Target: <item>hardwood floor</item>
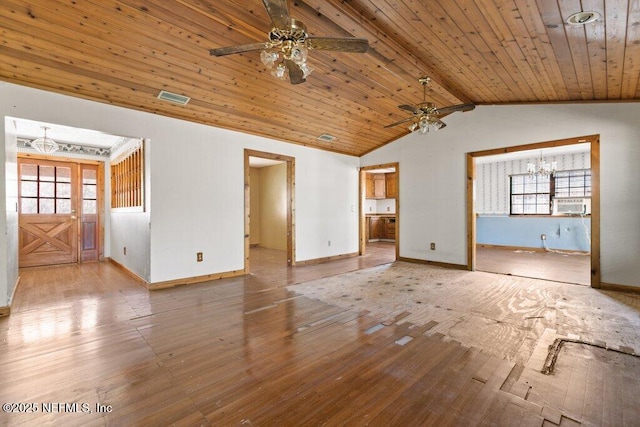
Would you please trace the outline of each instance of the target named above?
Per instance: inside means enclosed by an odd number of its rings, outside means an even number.
[[[639,419],[630,391],[638,391],[640,367],[631,365],[616,391],[619,402],[598,399],[604,383],[595,382],[581,392],[596,396],[588,402],[595,408],[591,418],[566,415],[543,398],[550,392],[519,380],[525,368],[433,332],[436,321],[419,326],[407,322],[403,312],[390,319],[379,319],[364,311],[340,307],[287,290],[285,286],[381,264],[385,255],[369,251],[369,256],[289,269],[278,251],[258,250],[252,254],[252,273],[248,276],[149,292],[112,265],[101,263],[22,270],[11,316],[0,320],[0,402],[26,405],[8,405],[0,416],[0,425],[281,425],[285,426],[348,425],[544,425],[578,422],[599,426],[605,419],[613,425],[632,425]],[[543,399],[527,399],[524,390],[531,395],[541,394]]]
[[[547,280],[590,286],[590,262],[590,254],[543,252],[537,251],[515,250],[505,248],[485,247],[479,245],[476,249],[476,270],[481,271]]]

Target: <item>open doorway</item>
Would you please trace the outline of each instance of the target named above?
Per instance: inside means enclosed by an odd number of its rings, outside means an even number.
[[[467,194],[468,218],[468,269],[572,283],[596,287],[600,285],[599,260],[599,136],[589,136],[472,153],[467,156],[468,181]],[[554,171],[537,171],[540,165],[548,166]]]
[[[105,195],[105,166],[108,161],[112,148],[123,142],[124,137],[91,130],[18,118],[7,117],[15,129],[17,152],[18,237],[17,248],[19,267],[45,266],[103,260],[105,240],[105,208],[108,195]]]
[[[295,265],[294,211],[294,188],[295,158],[276,154],[245,149],[245,275],[250,272],[252,248],[259,248],[285,254],[287,267]],[[275,260],[283,257],[274,257]]]
[[[399,163],[384,164],[364,167],[360,168],[360,210],[359,251],[360,255],[365,255],[368,248],[382,254],[386,253],[390,262],[399,259],[400,197]]]

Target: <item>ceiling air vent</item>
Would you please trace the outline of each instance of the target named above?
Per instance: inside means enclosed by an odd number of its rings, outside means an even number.
[[[173,93],[163,90],[161,90],[157,97],[159,99],[167,101],[181,105],[185,105],[190,101],[190,97],[185,96]]]
[[[329,134],[322,134],[316,138],[318,139],[318,140],[326,142],[331,142],[337,139],[336,138],[336,137]]]

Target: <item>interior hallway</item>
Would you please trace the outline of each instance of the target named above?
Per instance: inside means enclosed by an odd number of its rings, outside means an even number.
[[[342,279],[348,284],[382,270],[392,272],[396,263],[383,265],[374,255],[294,268],[277,261],[278,254],[259,250],[252,254],[252,274],[248,276],[149,292],[109,263],[23,269],[11,316],[0,320],[0,399],[4,402],[85,402],[92,412],[2,413],[3,424],[71,424],[100,423],[126,425],[170,424],[207,425],[382,425],[457,424],[542,425],[546,423],[623,424],[625,420],[640,419],[633,391],[637,391],[640,371],[635,358],[618,360],[580,348],[581,353],[559,358],[557,381],[539,379],[533,370],[436,332],[438,321],[411,322],[403,311],[387,318],[355,307],[346,307],[303,295],[293,289],[324,280]],[[600,373],[602,381],[589,381],[576,393],[570,391],[581,368]],[[638,329],[638,299],[609,293],[631,308],[628,327]],[[409,264],[408,269],[421,274],[434,268]],[[97,413],[95,404],[110,405],[111,412]],[[534,356],[546,355],[546,342],[541,342]],[[571,397],[567,403],[557,397],[558,392]],[[555,401],[562,401],[563,407],[553,406]]]

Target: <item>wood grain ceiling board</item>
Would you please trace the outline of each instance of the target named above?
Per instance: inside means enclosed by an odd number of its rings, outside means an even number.
[[[397,105],[421,103],[423,94],[417,78],[426,75],[433,79],[427,88],[427,100],[441,107],[468,102],[491,104],[639,101],[640,93],[640,2],[636,0],[461,0],[454,2],[442,0],[298,0],[289,2],[290,15],[304,22],[311,36],[368,38],[371,49],[365,54],[311,51],[309,63],[315,69],[305,83],[294,86],[271,77],[256,51],[216,58],[209,55],[208,49],[266,41],[271,22],[261,0],[90,0],[73,2],[60,0],[0,0],[0,79],[37,88],[345,154],[362,155],[409,133],[405,126],[383,127],[408,117]],[[599,20],[585,27],[571,27],[564,23],[568,16],[584,9],[601,13]],[[155,98],[161,89],[192,97],[188,106],[177,106]],[[334,142],[318,141],[317,136],[327,133],[338,137]]]

